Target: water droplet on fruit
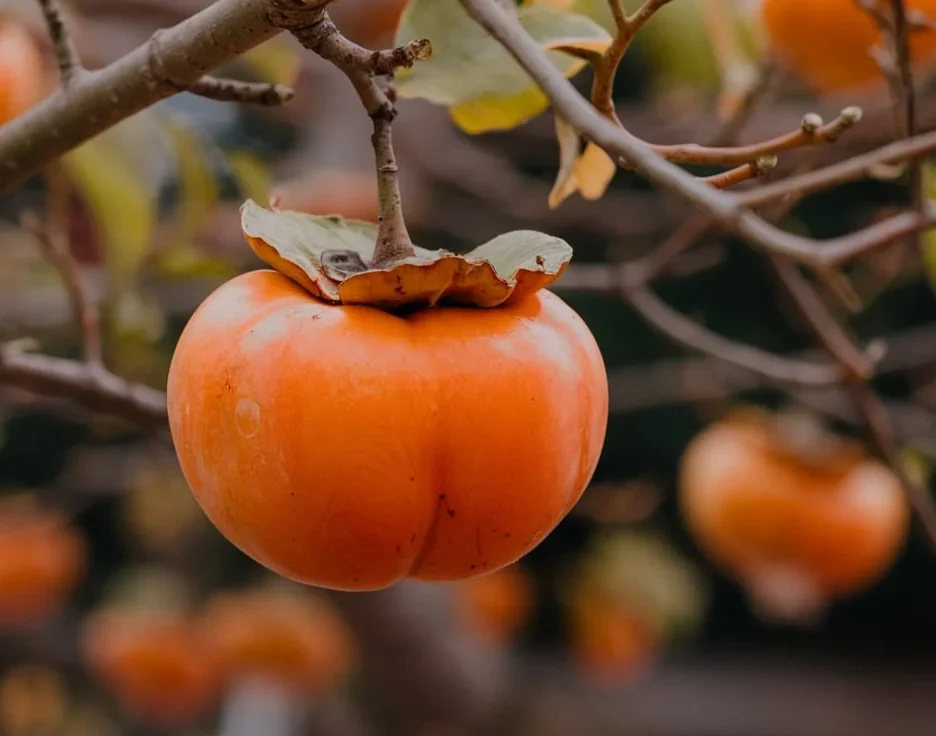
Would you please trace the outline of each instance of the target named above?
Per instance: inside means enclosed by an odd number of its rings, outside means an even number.
[[[243,398],[238,401],[235,413],[235,419],[238,430],[245,437],[253,437],[259,431],[260,421],[260,409],[258,404],[254,400],[247,398]]]

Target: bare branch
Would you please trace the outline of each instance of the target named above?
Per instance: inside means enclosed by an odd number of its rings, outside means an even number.
[[[63,86],[68,86],[76,75],[80,74],[83,70],[79,56],[67,28],[60,5],[58,0],[39,0],[53,46],[55,51]]]
[[[651,182],[677,194],[709,213],[720,225],[762,250],[795,259],[810,265],[832,265],[888,243],[897,238],[931,225],[929,216],[915,213],[908,217],[898,216],[873,228],[819,244],[812,239],[786,232],[749,211],[742,200],[729,193],[714,188],[658,155],[653,148],[607,119],[577,93],[574,87],[550,61],[538,44],[528,35],[517,19],[492,0],[459,0],[471,16],[482,25],[526,70],[550,99],[555,109],[576,128],[610,153],[626,160],[630,166]]]
[[[314,25],[293,30],[295,37],[306,47],[336,66],[346,75],[358,94],[365,109],[373,121],[374,131],[372,137],[378,181],[379,213],[378,233],[372,267],[383,267],[414,254],[415,250],[404,220],[397,165],[392,140],[392,125],[396,112],[390,97],[376,82],[374,77],[392,74],[398,68],[412,66],[416,61],[428,58],[431,53],[431,44],[425,40],[418,40],[399,48],[382,51],[370,51],[345,38],[324,12]]]
[[[196,83],[206,71],[221,66],[281,32],[313,23],[329,0],[220,0],[170,29],[158,32],[145,44],[105,68],[74,76],[70,85],[56,92],[0,129],[0,194],[7,192],[41,169],[46,164],[139,111]]]
[[[233,102],[274,106],[282,105],[294,97],[294,90],[285,85],[264,83],[257,83],[213,77],[209,75],[205,75],[188,87],[186,91],[199,96],[223,102]]]
[[[96,365],[25,352],[20,344],[14,343],[0,346],[0,382],[47,396],[72,399],[91,409],[107,412],[147,426],[164,425],[167,420],[166,398],[164,393],[144,385],[131,383]]]

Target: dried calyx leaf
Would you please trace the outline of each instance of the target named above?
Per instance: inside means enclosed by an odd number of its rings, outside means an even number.
[[[552,283],[561,276],[572,256],[572,248],[561,239],[534,231],[516,231],[503,234],[463,255],[417,248],[414,256],[401,260],[386,268],[370,268],[377,238],[377,226],[372,223],[282,210],[271,211],[248,199],[241,209],[243,231],[250,246],[261,259],[320,299],[333,303],[369,305],[385,309],[442,304],[449,304],[490,308],[519,301]]]

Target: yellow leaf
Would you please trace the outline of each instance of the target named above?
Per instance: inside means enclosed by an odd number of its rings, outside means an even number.
[[[234,151],[228,153],[227,163],[237,182],[241,194],[247,199],[262,201],[268,201],[271,185],[271,177],[269,168],[261,159],[246,151]]]
[[[471,134],[513,128],[541,114],[548,106],[547,100],[527,74],[499,43],[469,17],[457,0],[412,0],[403,13],[396,39],[398,45],[428,37],[433,46],[433,57],[397,74],[397,93],[402,97],[421,98],[450,108],[454,123]],[[527,32],[546,50],[551,61],[566,77],[572,77],[585,66],[586,61],[563,51],[570,50],[603,51],[610,43],[611,37],[607,30],[593,20],[581,15],[538,4],[512,9]]]
[[[581,155],[579,134],[563,117],[557,114],[555,119],[557,139],[560,151],[560,166],[554,186],[549,197],[549,206],[554,209],[575,192],[579,192],[584,199],[597,200],[603,196],[617,169],[615,161],[601,148],[593,143],[589,143]]]
[[[295,46],[286,34],[273,38],[254,48],[240,58],[245,62],[258,74],[262,81],[274,84],[294,85],[301,70],[302,60]]]

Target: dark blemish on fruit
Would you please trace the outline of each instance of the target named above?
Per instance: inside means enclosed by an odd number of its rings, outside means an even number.
[[[508,539],[511,538],[511,533],[507,532],[505,532],[504,537]]]
[[[471,564],[470,567],[471,570],[475,570],[477,566],[476,564]]]
[[[439,494],[438,498],[440,499],[438,500],[443,500],[443,502],[446,498],[446,495],[444,494]]]
[[[402,545],[398,543],[397,543],[395,547],[396,552],[397,554],[401,554],[402,552]]]
[[[416,533],[411,534],[410,543],[411,545],[415,544],[416,539],[417,535]]]
[[[453,517],[456,515],[456,511],[452,509],[446,509],[446,511],[449,516],[449,517]]]
[[[415,482],[415,476],[411,476],[410,478],[410,482]]]

